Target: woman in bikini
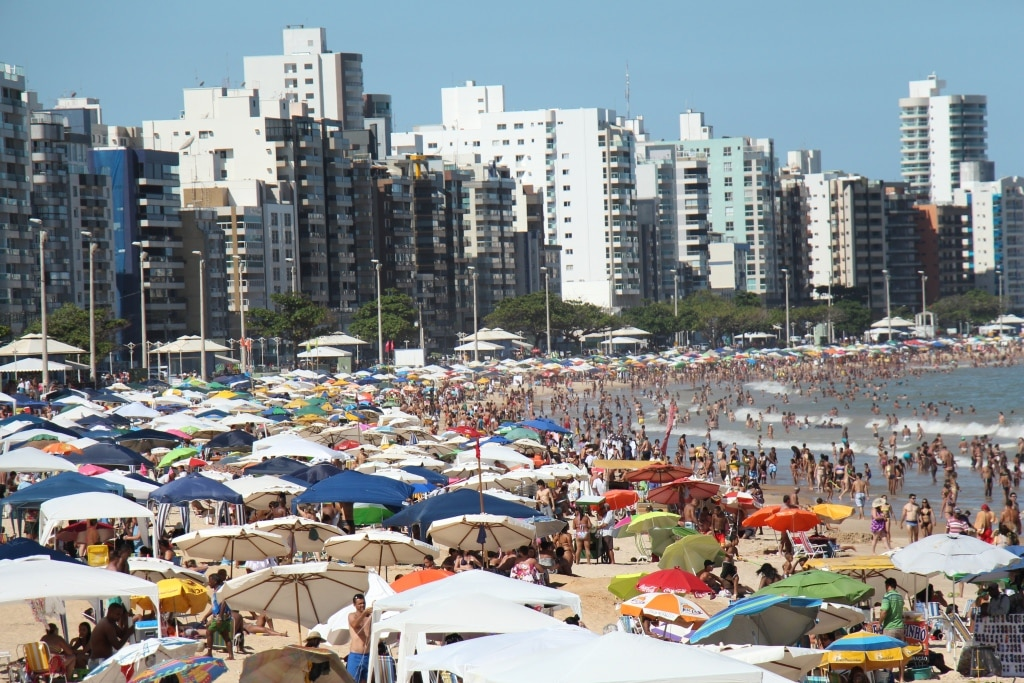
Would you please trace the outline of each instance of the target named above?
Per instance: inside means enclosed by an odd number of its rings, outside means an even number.
[[[588,564],[592,564],[590,532],[592,528],[592,522],[585,508],[578,509],[572,525],[573,533],[575,540],[575,554],[577,559],[585,557]]]
[[[920,524],[921,536],[923,538],[932,534],[934,527],[934,513],[927,499],[923,499],[918,514]]]

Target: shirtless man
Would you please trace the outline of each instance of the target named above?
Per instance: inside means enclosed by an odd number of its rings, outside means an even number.
[[[368,648],[371,623],[371,612],[366,609],[366,600],[364,594],[358,594],[353,597],[353,604],[355,611],[349,615],[348,620],[350,635],[350,651],[347,662],[347,670],[356,683],[365,683],[368,674],[369,658]]]
[[[682,511],[680,522],[681,525],[687,528],[696,529],[697,524],[696,509],[695,503],[693,497],[688,497]]]
[[[714,563],[709,560],[705,560],[703,570],[698,574],[698,578],[714,591],[717,593],[722,590],[723,585],[719,577],[713,574]]]
[[[919,532],[919,522],[918,517],[920,509],[917,503],[916,495],[911,494],[907,503],[903,508],[900,523],[907,528],[909,541],[912,543],[918,540]]]
[[[538,486],[536,497],[539,506],[539,510],[542,515],[553,516],[555,507],[553,494],[551,489],[547,485]]]
[[[134,631],[134,625],[127,625],[127,614],[123,604],[115,602],[109,605],[105,619],[98,621],[92,633],[90,641],[90,648],[91,658],[89,662],[90,669],[111,656],[126,643]]]
[[[862,473],[857,473],[855,479],[851,485],[851,489],[853,496],[854,505],[858,511],[859,519],[864,519],[864,507],[869,491],[869,482],[864,478]]]

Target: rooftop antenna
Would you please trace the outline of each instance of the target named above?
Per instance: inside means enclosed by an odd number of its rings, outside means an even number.
[[[626,65],[625,80],[625,89],[626,111],[626,120],[629,121],[631,112],[630,105],[630,81],[629,66],[627,61]]]

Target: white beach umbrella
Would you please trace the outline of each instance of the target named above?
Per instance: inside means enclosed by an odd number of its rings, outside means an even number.
[[[389,566],[419,564],[428,556],[437,559],[441,550],[435,546],[416,540],[397,532],[381,530],[369,530],[354,534],[335,536],[324,542],[324,551],[332,558],[362,566],[374,566],[378,567]]]
[[[368,573],[365,569],[328,562],[309,563],[270,567],[226,582],[219,592],[219,599],[229,603],[233,608],[264,612],[272,618],[288,619],[308,628],[324,621],[350,603],[356,594],[365,592],[368,587]]]
[[[62,457],[54,455],[33,447],[22,447],[0,454],[0,471],[6,472],[33,473],[76,471],[78,467]]]
[[[409,484],[425,484],[427,480],[423,477],[401,469],[393,468],[375,470],[372,474],[375,476],[382,476]]]
[[[801,681],[809,671],[820,665],[823,649],[782,646],[742,645],[701,645],[697,647],[724,655],[733,659],[751,664],[793,681]]]
[[[147,557],[133,557],[128,559],[128,568],[131,575],[156,583],[161,580],[171,578],[188,578],[203,584],[208,580],[200,573],[183,568],[171,562],[157,558]]]
[[[890,558],[894,566],[901,571],[925,575],[939,573],[950,577],[963,574],[972,574],[992,571],[1017,562],[1019,558],[1005,549],[992,545],[973,537],[955,534],[936,534],[917,541],[893,553]]]
[[[264,560],[270,557],[279,557],[291,554],[291,550],[280,535],[238,526],[226,526],[202,529],[179,536],[171,542],[191,557],[217,561],[226,558],[232,561]]]
[[[306,487],[271,475],[262,475],[260,476],[247,476],[232,480],[224,481],[225,485],[243,496],[245,504],[253,508],[266,508],[270,502],[280,500],[280,494],[285,494],[286,500],[305,491]]]
[[[514,548],[532,543],[536,534],[534,525],[506,516],[483,513],[464,515],[437,520],[431,524],[427,532],[434,542],[445,546],[457,548],[471,548],[482,547],[482,549],[495,551]]]
[[[336,526],[293,515],[277,519],[273,519],[257,522],[246,527],[277,535],[298,552],[319,552],[323,547],[323,542],[328,538],[343,534],[342,530]]]

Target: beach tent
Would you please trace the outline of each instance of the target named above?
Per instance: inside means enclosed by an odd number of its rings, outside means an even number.
[[[246,474],[257,475],[298,476],[310,467],[305,464],[287,457],[274,457],[266,460],[245,469]]]
[[[150,493],[149,500],[160,504],[154,529],[154,539],[162,532],[172,505],[178,505],[184,531],[190,531],[190,511],[187,503],[198,500],[202,501],[207,500],[237,505],[236,519],[245,519],[243,495],[208,477],[194,473],[169,482]],[[157,547],[155,540],[153,547]]]
[[[616,631],[574,646],[547,652],[540,658],[522,658],[513,668],[500,661],[493,666],[483,665],[474,672],[473,683],[506,683],[526,681],[533,683],[553,683],[571,680],[587,681],[593,683],[675,683],[685,681],[699,681],[703,683],[782,683],[788,680],[754,665],[698,648],[685,646],[644,636]]]
[[[388,520],[388,527],[411,527],[416,524],[420,525],[422,534],[435,521],[460,515],[480,513],[481,502],[479,493],[471,489],[460,490],[431,497],[403,510]],[[485,493],[483,496],[484,512],[497,515],[502,515],[519,519],[527,519],[537,515],[537,511],[524,505],[504,500]],[[379,476],[374,479],[385,479]]]
[[[329,457],[335,458],[340,457],[338,453],[326,447],[303,438],[292,433],[282,433],[255,441],[251,444],[253,456],[269,457],[299,455],[307,458],[326,450]]]
[[[374,604],[373,609],[376,614],[389,611],[405,611],[428,602],[447,601],[468,593],[479,593],[499,597],[504,601],[527,606],[553,606],[567,608],[575,614],[582,616],[582,602],[580,596],[574,593],[514,579],[507,576],[481,570],[459,572],[453,576],[381,598]]]
[[[112,413],[121,417],[129,419],[137,419],[148,420],[156,418],[160,416],[160,412],[152,409],[142,403],[136,401],[121,406],[113,411]]]
[[[19,603],[28,600],[44,598],[60,600],[85,600],[104,599],[116,596],[129,597],[135,595],[149,597],[155,605],[159,603],[159,592],[156,584],[131,575],[76,563],[31,557],[18,560],[0,560],[0,604]]]
[[[247,432],[240,430],[233,430],[218,435],[209,440],[204,447],[208,449],[245,449],[250,448],[257,439]]]
[[[463,593],[446,600],[430,602],[413,608],[399,615],[374,623],[371,631],[369,652],[376,652],[380,641],[395,634],[399,634],[397,682],[406,683],[410,677],[407,658],[425,647],[427,634],[471,633],[489,634],[557,628],[565,625],[561,621],[529,608],[489,595],[474,593]],[[373,658],[371,680],[380,682],[380,671],[376,668],[380,658]],[[572,676],[564,676],[558,680],[580,680],[595,681],[600,679]],[[522,677],[516,681],[530,680]]]
[[[147,500],[151,492],[159,488],[159,485],[136,474],[128,474],[116,471],[99,473],[95,478],[118,484],[124,487],[124,492],[137,500]]]
[[[76,471],[76,466],[65,459],[61,457],[47,453],[33,447],[23,447],[0,454],[0,471],[7,472],[30,473]]]
[[[39,556],[62,562],[81,564],[81,562],[62,552],[43,546],[33,540],[22,538],[15,538],[5,543],[0,545],[0,560],[13,560]]]
[[[83,475],[76,472],[65,472],[49,478],[13,493],[2,499],[2,504],[20,508],[38,506],[49,500],[85,492],[105,492],[117,495],[123,495],[125,491],[123,485]]]
[[[599,636],[586,629],[568,625],[557,628],[494,635],[471,639],[436,648],[409,658],[409,669],[414,672],[419,671],[425,680],[427,672],[446,671],[454,674],[464,681],[475,681],[475,674],[481,667],[495,672],[501,668],[511,668],[521,664],[526,659],[543,658],[550,651],[580,645]]]
[[[94,519],[130,519],[141,518],[152,520],[154,515],[146,508],[118,495],[102,492],[86,492],[58,498],[44,502],[40,507],[40,540],[44,545],[48,543],[60,523],[72,520],[80,520],[84,515]]]
[[[107,443],[98,443],[83,449],[82,454],[70,454],[64,457],[75,465],[91,464],[105,466],[133,467],[150,466],[150,462],[137,453],[124,446]]]
[[[401,506],[413,493],[412,486],[396,480],[373,476],[354,471],[345,471],[315,484],[294,499],[293,508],[298,504],[335,502],[346,503],[372,503],[395,507]]]

